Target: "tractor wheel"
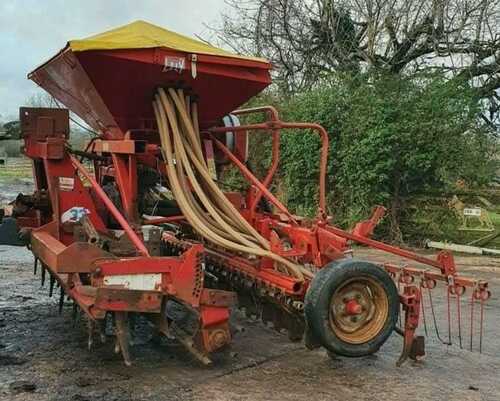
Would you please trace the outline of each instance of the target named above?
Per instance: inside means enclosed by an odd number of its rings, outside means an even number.
[[[343,259],[328,264],[316,274],[310,285],[305,298],[305,315],[308,326],[316,340],[331,353],[338,355],[350,357],[360,357],[375,353],[383,345],[395,328],[399,313],[399,297],[397,289],[391,277],[381,268],[371,263],[352,259]]]

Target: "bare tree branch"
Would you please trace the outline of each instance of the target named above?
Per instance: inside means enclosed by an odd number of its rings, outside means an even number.
[[[500,0],[305,0],[301,1],[279,0],[227,0],[228,12],[221,16],[220,25],[211,27],[212,40],[242,53],[249,53],[268,58],[275,67],[275,82],[284,93],[298,91],[321,82],[322,77],[333,71],[344,71],[355,72],[372,70],[394,74],[410,74],[416,71],[440,68],[461,79],[471,79],[481,95],[487,97],[500,88],[499,70],[500,40]]]

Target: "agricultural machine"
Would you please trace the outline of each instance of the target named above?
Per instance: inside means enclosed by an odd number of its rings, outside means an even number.
[[[348,232],[331,224],[326,199],[326,182],[329,135],[319,124],[283,122],[274,107],[238,108],[270,84],[270,64],[265,60],[239,56],[140,21],[82,40],[70,41],[63,50],[29,74],[29,78],[92,127],[96,134],[83,151],[69,147],[70,117],[67,108],[20,108],[20,119],[24,154],[32,160],[36,192],[30,195],[19,195],[13,204],[13,211],[0,228],[16,226],[16,241],[23,240],[35,255],[35,270],[50,281],[50,294],[56,285],[60,288],[60,306],[70,298],[89,320],[89,347],[108,321],[114,329],[116,348],[128,366],[131,362],[129,350],[129,317],[141,314],[147,317],[158,333],[177,340],[202,363],[210,363],[210,354],[231,344],[230,310],[237,305],[280,331],[287,331],[291,341],[303,340],[308,348],[324,347],[332,355],[357,357],[375,353],[395,330],[403,336],[404,347],[399,362],[424,355],[424,339],[415,332],[429,307],[433,308],[431,292],[438,282],[446,288],[448,316],[456,313],[461,344],[461,305],[466,296],[471,311],[470,332],[482,331],[484,303],[491,296],[486,282],[458,275],[452,254],[443,250],[434,260],[370,238],[385,209],[376,206],[372,216]],[[280,160],[280,136],[290,130],[317,133],[321,142],[318,191],[318,212],[314,220],[295,216],[270,190]],[[272,136],[272,161],[265,177],[258,179],[248,166],[248,136],[256,133]],[[354,242],[415,262],[414,266],[376,263],[355,259],[351,246]],[[218,180],[227,165],[237,168],[249,185],[245,192],[223,192]],[[475,305],[481,317],[473,319]]]

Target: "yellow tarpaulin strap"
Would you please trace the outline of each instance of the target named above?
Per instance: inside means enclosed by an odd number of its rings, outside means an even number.
[[[136,49],[161,47],[189,53],[212,55],[226,57],[237,58],[268,63],[265,59],[237,55],[222,49],[217,48],[205,43],[170,31],[144,21],[138,21],[80,40],[73,40],[68,43],[70,48],[75,52],[99,50]]]

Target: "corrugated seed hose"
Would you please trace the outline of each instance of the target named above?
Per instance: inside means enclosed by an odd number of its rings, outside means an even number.
[[[294,263],[270,251],[269,242],[264,238],[246,221],[213,180],[203,156],[199,132],[197,104],[181,91],[169,88],[168,93],[163,89],[159,89],[154,101],[153,106],[160,135],[163,158],[166,162],[168,180],[173,194],[185,218],[200,235],[214,244],[230,250],[256,256],[271,258],[291,275],[301,280],[306,276],[312,278],[312,273],[300,265]]]

